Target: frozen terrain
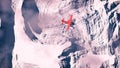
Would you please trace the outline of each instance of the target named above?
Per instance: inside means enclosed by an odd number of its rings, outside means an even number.
[[[13,61],[12,59],[13,64],[13,68],[120,68],[120,0],[13,0],[13,4],[12,7],[15,13],[15,24],[14,28],[15,34],[15,45],[13,51]],[[70,27],[70,30],[66,30],[67,24],[62,25],[60,20],[64,17],[66,21],[69,17],[69,15],[73,15],[73,20],[75,20],[71,23],[75,23]]]

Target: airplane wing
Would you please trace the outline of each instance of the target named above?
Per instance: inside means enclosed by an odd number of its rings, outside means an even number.
[[[72,19],[73,15],[70,15],[70,18],[67,23],[68,25],[67,30],[71,29],[70,28],[71,22],[72,24]]]

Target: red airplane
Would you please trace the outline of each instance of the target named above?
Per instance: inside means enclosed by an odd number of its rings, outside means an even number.
[[[64,23],[68,25],[67,28],[68,31],[70,28],[71,22],[72,24],[72,19],[73,15],[70,15],[70,17],[68,21],[66,21],[65,22],[64,17],[61,21],[63,25]]]

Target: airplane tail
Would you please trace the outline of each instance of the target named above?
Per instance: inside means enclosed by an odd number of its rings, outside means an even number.
[[[72,19],[73,15],[70,15],[70,20],[69,18],[67,30],[71,29],[70,28],[71,22],[72,24]]]

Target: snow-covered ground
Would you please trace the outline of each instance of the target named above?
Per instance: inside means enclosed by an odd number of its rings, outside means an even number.
[[[72,6],[74,6],[72,2],[74,2],[74,0],[73,1],[69,0],[60,1],[54,0],[48,1],[50,0],[36,0],[37,5],[40,11],[40,13],[38,17],[40,21],[38,23],[42,30],[42,31],[41,35],[36,33],[32,30],[33,34],[39,39],[37,40],[30,40],[30,39],[27,35],[24,30],[25,25],[24,23],[24,19],[22,16],[21,5],[22,7],[22,0],[17,0],[19,1],[15,1],[16,5],[14,5],[15,17],[15,28],[14,26],[15,34],[15,46],[13,52],[13,68],[115,68],[115,63],[117,68],[119,68],[120,61],[119,56],[120,40],[120,26],[119,24],[120,20],[116,17],[120,17],[120,11],[119,13],[120,8],[118,7],[120,2],[119,0],[110,0],[106,1],[94,0],[78,0],[78,5],[76,2],[78,8],[77,9]],[[69,31],[66,30],[67,25],[62,25],[61,23],[61,19],[64,18],[67,20],[70,14],[72,14],[75,21],[73,26],[71,26]],[[105,4],[107,4],[108,3],[107,9],[106,7],[105,9]],[[114,27],[115,23],[116,25],[114,29]],[[33,24],[35,23],[37,22],[33,22]],[[117,58],[116,62],[115,58]],[[118,62],[116,65],[117,60]],[[110,9],[109,10],[109,11],[106,10]],[[112,7],[110,6],[113,5]]]

